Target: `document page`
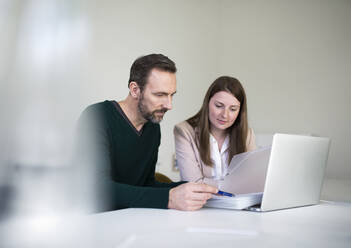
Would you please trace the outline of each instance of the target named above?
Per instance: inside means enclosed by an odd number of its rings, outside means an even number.
[[[271,146],[267,146],[252,151],[239,154],[233,156],[228,168],[228,173],[224,180],[219,181],[219,186],[220,190],[229,192],[235,194],[246,194],[250,193],[263,192],[268,164],[271,150]]]

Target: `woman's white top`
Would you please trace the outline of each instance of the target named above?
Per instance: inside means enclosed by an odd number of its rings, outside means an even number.
[[[227,174],[227,170],[229,165],[228,161],[229,145],[229,135],[227,135],[222,145],[221,150],[219,150],[218,143],[211,133],[210,136],[210,144],[211,158],[213,162],[212,173],[213,179],[218,180],[224,180],[224,178]]]

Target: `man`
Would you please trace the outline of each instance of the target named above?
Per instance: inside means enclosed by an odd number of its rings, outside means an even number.
[[[112,101],[106,101],[89,106],[83,113],[79,122],[80,143],[79,148],[83,165],[89,165],[95,176],[94,183],[98,189],[96,198],[99,199],[99,210],[110,210],[131,207],[170,208],[182,210],[195,210],[201,208],[212,195],[218,192],[217,188],[204,184],[189,183],[181,182],[168,184],[156,182],[154,176],[161,136],[159,123],[166,112],[172,108],[172,98],[176,91],[176,65],[167,57],[160,54],[151,54],[139,58],[134,62],[130,70],[129,93],[126,99],[118,102]]]

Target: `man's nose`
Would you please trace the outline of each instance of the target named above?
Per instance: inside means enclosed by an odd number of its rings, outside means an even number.
[[[173,109],[172,108],[172,96],[168,96],[163,105],[164,107],[165,108],[169,110]]]

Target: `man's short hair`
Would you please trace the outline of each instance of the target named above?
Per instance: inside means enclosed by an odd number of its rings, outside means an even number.
[[[136,82],[141,90],[142,92],[147,82],[147,79],[152,69],[160,69],[158,70],[174,73],[177,71],[175,63],[166,56],[165,56],[161,54],[152,54],[144,56],[143,56],[136,59],[133,63],[130,70],[130,76],[128,84],[128,88],[130,84],[130,82]]]

